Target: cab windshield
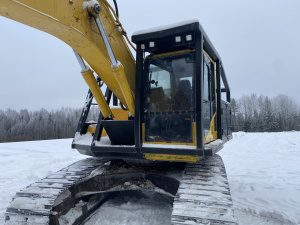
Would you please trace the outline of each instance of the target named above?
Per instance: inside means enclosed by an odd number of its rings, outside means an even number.
[[[146,97],[146,101],[145,110],[149,112],[181,111],[193,110],[193,103],[194,97],[193,93],[194,81],[194,53],[186,53],[188,54],[170,56],[166,57],[157,57],[149,60],[147,78]]]
[[[145,97],[144,103],[145,133],[145,137],[146,141],[163,142],[181,142],[188,143],[192,142],[192,123],[194,119],[194,81],[195,73],[194,52],[162,57],[155,57],[150,59],[146,62]]]

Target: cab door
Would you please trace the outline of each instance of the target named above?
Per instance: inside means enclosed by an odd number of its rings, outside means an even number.
[[[191,145],[196,145],[195,131],[194,88],[195,72],[194,51],[180,52],[182,51],[164,55],[166,54],[149,57],[145,63],[145,91],[142,132],[143,132],[144,143],[153,143]]]
[[[207,135],[210,129],[210,124],[212,120],[216,110],[215,105],[215,92],[214,71],[214,65],[206,54],[202,54],[204,55],[203,76],[203,117],[204,135]]]

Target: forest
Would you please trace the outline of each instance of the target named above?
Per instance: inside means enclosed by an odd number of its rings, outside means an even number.
[[[29,112],[27,109],[23,109],[18,112],[12,109],[8,109],[4,111],[0,109],[0,142],[13,142],[20,141],[43,140],[52,139],[73,138],[76,130],[81,113],[82,109],[63,108],[55,111],[49,111],[45,109],[42,109],[38,111]],[[90,113],[88,120],[92,120],[97,121],[97,119],[99,112],[95,107],[92,107]]]
[[[271,98],[267,96],[261,95],[251,94],[253,95],[245,95],[238,99],[231,99],[232,115],[232,130],[235,132],[239,131],[252,132],[276,132],[297,130],[298,132],[300,129],[300,108],[296,101],[290,97],[285,95],[279,95],[275,97]]]
[[[232,132],[240,131],[251,132],[278,132],[285,131],[300,130],[300,108],[296,101],[290,97],[285,95],[279,95],[272,98],[262,95],[250,94],[252,95],[245,95],[238,99],[232,98],[231,102],[232,112]],[[25,109],[19,111],[8,109],[4,111],[0,109],[0,142],[6,142],[25,141],[38,140],[55,139],[70,138],[74,137],[76,129],[81,113],[82,109],[63,108],[55,111],[49,111],[45,109],[31,112]],[[90,113],[88,120],[97,121],[99,111],[97,107],[92,107]]]

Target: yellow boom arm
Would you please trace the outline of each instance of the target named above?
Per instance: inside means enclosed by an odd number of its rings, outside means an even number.
[[[134,108],[135,78],[135,61],[123,37],[122,33],[119,29],[111,12],[111,8],[106,0],[90,1],[76,0],[0,0],[0,15],[53,35],[72,47],[90,66],[124,105],[128,108],[131,114],[134,115]],[[112,67],[112,63],[94,18],[89,14],[86,6],[94,3],[99,3],[100,7],[100,18],[103,24],[112,48],[116,58],[121,64],[116,67]],[[109,113],[110,111],[105,104],[101,106],[104,98],[102,93],[95,93],[102,90],[92,87],[95,83],[93,76],[89,76],[90,82],[87,82],[96,99],[99,95],[97,102],[101,110]]]

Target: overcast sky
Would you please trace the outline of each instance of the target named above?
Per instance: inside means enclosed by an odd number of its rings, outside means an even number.
[[[238,98],[245,94],[257,93],[272,97],[278,94],[285,94],[291,96],[300,104],[300,91],[299,87],[300,81],[300,0],[265,0],[237,1],[230,0],[220,1],[187,0],[183,1],[175,0],[153,0],[149,1],[133,0],[118,0],[120,19],[129,36],[135,31],[178,22],[191,19],[198,19],[220,55],[224,64],[233,97]],[[18,110],[25,108],[32,110],[43,108],[50,110],[64,107],[82,107],[87,93],[88,88],[80,74],[80,68],[71,48],[58,39],[42,32],[10,20],[0,17],[0,109],[12,108]]]

